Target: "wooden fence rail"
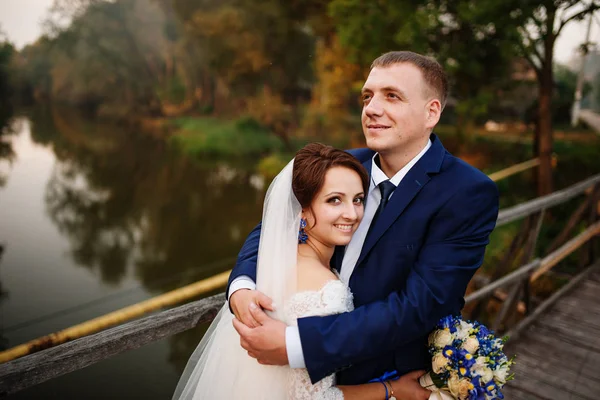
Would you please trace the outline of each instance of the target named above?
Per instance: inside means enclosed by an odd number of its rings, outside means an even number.
[[[221,294],[178,307],[89,336],[15,360],[0,365],[0,396],[4,396],[64,374],[86,367],[102,360],[125,352],[195,327],[200,323],[211,321],[224,303],[224,295]],[[514,314],[515,302],[523,292],[529,298],[528,286],[531,280],[546,272],[564,258],[600,232],[600,222],[595,222],[584,232],[542,259],[528,260],[524,265],[491,283],[466,297],[466,303],[482,302],[496,291],[511,284],[514,288],[504,302],[508,307],[502,313],[506,318]],[[587,191],[600,183],[599,174],[561,191],[503,210],[499,214],[497,225],[500,226],[519,219],[532,218],[528,235],[522,235],[525,239],[535,236],[530,242],[530,252],[532,256],[544,210],[567,201]],[[590,197],[600,192],[600,188],[591,191]],[[598,216],[594,212],[594,220]]]
[[[113,356],[132,350],[173,335],[196,327],[200,323],[212,321],[219,310],[225,302],[224,294],[219,294],[134,321],[27,356],[0,365],[0,396],[2,397],[67,373],[78,370]]]
[[[506,209],[500,211],[497,222],[497,226],[501,226],[506,224],[532,215],[533,214],[566,202],[584,192],[600,182],[600,173],[570,187],[539,198],[534,199]]]

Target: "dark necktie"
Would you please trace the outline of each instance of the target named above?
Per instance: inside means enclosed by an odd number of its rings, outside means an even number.
[[[369,228],[366,238],[368,237],[372,230],[375,225],[378,218],[381,214],[386,206],[389,200],[389,198],[393,191],[395,190],[396,186],[388,180],[383,180],[378,186],[381,193],[381,200],[379,205],[374,215]]]

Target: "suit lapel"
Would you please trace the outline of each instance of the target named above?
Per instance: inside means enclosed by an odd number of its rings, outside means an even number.
[[[411,168],[395,190],[388,204],[376,222],[369,235],[366,239],[356,265],[358,267],[374,246],[381,237],[400,216],[406,208],[420,191],[430,180],[430,174],[439,172],[444,156],[445,150],[436,136],[431,134],[432,146],[415,165]],[[370,169],[371,163],[369,163],[369,173]]]

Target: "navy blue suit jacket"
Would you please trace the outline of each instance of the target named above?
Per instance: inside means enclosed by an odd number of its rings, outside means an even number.
[[[388,371],[397,370],[401,375],[416,369],[427,369],[432,364],[427,349],[427,337],[441,317],[460,312],[464,304],[464,294],[468,283],[482,263],[489,236],[495,225],[498,212],[498,191],[496,185],[486,175],[447,152],[437,137],[431,134],[432,146],[404,177],[365,242],[349,283],[354,296],[355,311],[330,316],[300,318],[298,324],[306,366],[313,383],[333,373],[337,373],[337,384],[355,384],[364,383]],[[260,224],[249,236],[240,253],[229,282],[242,274],[256,279],[256,261],[260,231]],[[369,148],[349,151],[361,161],[370,173],[373,153]],[[339,247],[332,258],[332,265],[339,270],[341,266],[344,248]]]

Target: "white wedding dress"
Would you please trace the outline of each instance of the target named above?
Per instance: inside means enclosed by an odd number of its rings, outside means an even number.
[[[308,291],[296,293],[289,301],[284,312],[286,325],[296,326],[298,318],[313,316],[322,316],[341,313],[353,310],[353,298],[348,286],[337,280],[330,280],[318,291]],[[306,369],[291,369],[288,381],[288,399],[307,400],[343,400],[343,393],[335,387],[335,376],[331,375],[312,385]]]

